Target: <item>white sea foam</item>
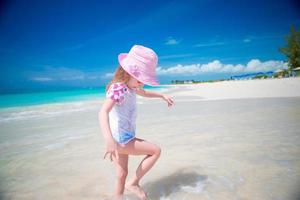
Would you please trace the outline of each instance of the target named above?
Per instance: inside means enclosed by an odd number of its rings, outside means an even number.
[[[195,194],[203,192],[204,189],[206,185],[204,181],[203,183],[203,180],[199,180],[198,183],[197,181],[195,186],[185,185],[187,186],[181,186],[181,190],[188,193],[197,193]]]
[[[56,143],[45,146],[44,148],[48,150],[52,150],[60,148],[63,148],[64,147],[66,143],[64,142],[60,143]]]
[[[183,185],[178,188],[173,188],[171,193],[168,195],[161,195],[159,199],[162,200],[169,200],[174,199],[174,196],[176,196],[180,194],[199,194],[203,192],[204,191],[207,184],[206,180],[203,180],[202,178],[198,178],[200,179],[195,183],[193,184],[189,184]],[[161,194],[163,194],[163,191],[161,191]]]
[[[92,101],[88,101],[90,102],[80,102],[53,104],[48,104],[36,106],[32,106],[19,108],[13,108],[2,110],[0,112],[0,123],[23,120],[47,118],[51,117],[55,117],[60,115],[79,112],[82,112],[95,109],[100,108],[100,104],[98,100],[98,102]]]

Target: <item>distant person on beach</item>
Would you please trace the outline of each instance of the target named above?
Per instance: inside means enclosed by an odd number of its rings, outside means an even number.
[[[141,199],[146,199],[147,195],[139,185],[141,179],[152,167],[160,155],[161,151],[160,147],[147,141],[135,137],[136,121],[137,112],[136,109],[136,94],[145,97],[153,97],[160,98],[166,101],[169,107],[175,103],[169,96],[162,94],[142,89],[144,84],[152,86],[159,85],[156,76],[156,68],[158,60],[156,53],[152,49],[139,45],[134,45],[128,53],[122,53],[118,55],[119,66],[115,72],[113,79],[107,86],[106,91],[106,99],[99,113],[101,130],[106,142],[106,151],[104,155],[104,160],[108,155],[114,162],[116,167],[117,177],[117,182],[114,195],[114,199],[119,200],[123,198],[124,188],[132,192]],[[141,162],[137,169],[133,177],[129,180],[125,187],[125,182],[128,172],[128,159],[129,155],[145,155],[145,157]]]

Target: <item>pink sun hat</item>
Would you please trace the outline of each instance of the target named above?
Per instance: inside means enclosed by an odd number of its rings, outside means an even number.
[[[144,84],[152,86],[159,85],[159,83],[156,77],[156,67],[158,62],[158,58],[156,53],[151,49],[143,46],[141,45],[135,45],[130,49],[129,53],[121,53],[118,55],[118,59],[119,63],[125,71],[138,80]]]

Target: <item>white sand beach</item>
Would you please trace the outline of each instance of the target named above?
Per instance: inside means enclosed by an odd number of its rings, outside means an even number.
[[[177,86],[174,93],[175,96],[195,96],[199,97],[204,100],[234,99],[253,98],[259,98],[282,97],[296,97],[300,96],[299,91],[300,77],[296,77],[292,78],[272,79],[243,80],[214,82],[208,83],[193,84],[189,84],[175,85]]]
[[[145,139],[161,146],[162,154],[155,166],[144,178],[141,183],[151,199],[190,200],[296,200],[300,194],[300,133],[300,78],[229,81],[184,85],[177,85],[162,90],[175,99],[175,106],[169,109],[164,101],[138,97],[137,137]],[[1,122],[0,147],[1,156],[0,189],[0,199],[71,199],[110,199],[115,184],[115,169],[111,162],[102,159],[105,148],[97,117],[102,101],[84,101],[86,102],[34,106],[0,113]],[[129,162],[129,176],[133,174],[142,157],[132,157]],[[126,199],[137,199],[130,194],[126,193]]]

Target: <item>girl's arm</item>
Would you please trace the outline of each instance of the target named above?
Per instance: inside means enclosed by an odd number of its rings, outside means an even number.
[[[168,106],[172,106],[174,103],[173,99],[168,96],[164,94],[159,93],[147,90],[142,89],[138,89],[137,91],[136,89],[136,93],[141,96],[145,97],[156,98],[161,98],[167,102],[168,104]]]
[[[115,141],[112,136],[111,131],[109,124],[109,113],[110,111],[113,107],[115,103],[114,101],[110,99],[106,99],[103,104],[100,111],[99,112],[98,116],[102,134],[105,139],[106,143],[107,149],[104,155],[104,160],[107,154],[110,154],[110,158],[112,162],[112,156],[118,156],[117,149],[117,145]]]

